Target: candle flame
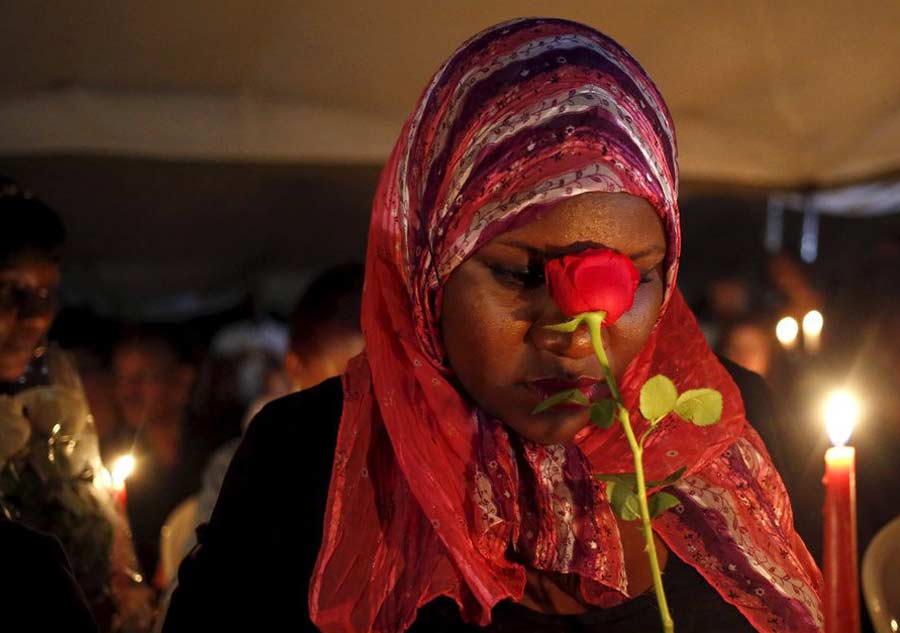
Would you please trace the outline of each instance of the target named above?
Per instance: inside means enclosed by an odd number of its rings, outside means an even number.
[[[119,457],[114,461],[112,471],[112,485],[115,490],[123,490],[126,479],[133,473],[135,465],[135,460],[132,454],[126,454]]]
[[[780,343],[785,346],[791,345],[796,341],[799,331],[799,327],[797,321],[792,317],[788,316],[781,319],[776,326],[776,336]]]
[[[816,336],[820,334],[823,328],[824,322],[823,315],[817,310],[812,310],[807,312],[802,321],[802,328],[805,336]]]
[[[847,442],[860,415],[860,404],[857,398],[849,392],[844,390],[839,390],[830,394],[826,400],[824,408],[824,414],[827,433],[832,444],[836,446],[844,446]]]

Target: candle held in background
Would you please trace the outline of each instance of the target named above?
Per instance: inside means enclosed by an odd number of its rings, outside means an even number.
[[[123,512],[126,506],[127,496],[126,482],[128,477],[133,473],[135,466],[135,460],[132,454],[126,454],[117,458],[114,462],[111,474],[112,482],[112,489],[119,507]]]
[[[821,334],[824,324],[824,319],[822,314],[817,310],[812,310],[807,312],[802,321],[803,341],[805,350],[810,354],[817,354],[821,347]]]
[[[778,321],[776,328],[776,337],[784,349],[789,350],[793,349],[796,345],[799,332],[799,326],[797,322],[793,317],[787,316]]]

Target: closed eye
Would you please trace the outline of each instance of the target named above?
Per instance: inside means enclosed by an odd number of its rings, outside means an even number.
[[[526,268],[514,267],[509,267],[498,264],[487,264],[494,277],[503,284],[512,287],[527,289],[532,289],[543,286],[545,283],[544,270],[542,265],[530,264]]]

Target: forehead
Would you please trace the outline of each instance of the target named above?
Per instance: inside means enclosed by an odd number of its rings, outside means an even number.
[[[15,261],[6,266],[0,267],[0,281],[12,282],[27,286],[38,287],[57,286],[60,281],[60,264],[40,259],[24,258]]]
[[[491,243],[531,249],[552,257],[591,248],[608,248],[630,255],[640,252],[665,250],[666,242],[662,224],[655,209],[644,199],[624,193],[586,193],[565,200],[543,211],[528,223],[498,236]]]
[[[128,371],[134,369],[151,369],[166,368],[176,365],[177,361],[173,352],[163,343],[151,340],[145,341],[128,341],[116,347],[113,353],[113,366],[118,371]]]

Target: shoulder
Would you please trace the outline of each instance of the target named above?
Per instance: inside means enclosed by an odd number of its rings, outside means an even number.
[[[283,500],[289,496],[300,502],[313,503],[326,495],[343,403],[341,380],[334,377],[315,387],[280,398],[268,404],[253,418],[229,466],[210,525],[232,512],[242,513],[262,506],[284,507]]]
[[[322,529],[334,452],[343,403],[341,379],[335,378],[307,390],[281,398],[265,406],[253,419],[229,467],[209,523],[198,529],[198,545],[180,566],[178,590],[174,593],[164,632],[225,628],[229,630],[252,622],[252,630],[273,628],[287,621],[300,622],[300,630],[310,630],[305,608],[305,596],[322,538]]]
[[[0,514],[0,550],[3,554],[3,560],[8,562],[20,559],[39,559],[67,565],[66,558],[59,542],[55,537],[32,530],[14,521],[7,520]]]
[[[282,397],[266,404],[252,420],[238,450],[238,455],[256,454],[260,456],[291,453],[295,456],[301,452],[307,456],[327,456],[329,465],[334,449],[343,406],[342,383],[338,376],[311,388]]]
[[[265,405],[253,419],[249,428],[263,428],[265,433],[277,427],[287,430],[309,429],[304,422],[316,417],[329,417],[340,416],[343,402],[341,377],[335,377],[324,381],[318,385],[277,399]]]

